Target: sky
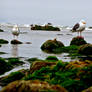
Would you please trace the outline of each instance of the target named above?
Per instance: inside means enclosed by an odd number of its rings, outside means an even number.
[[[42,24],[50,22],[51,23],[55,25],[71,26],[75,24],[75,23],[81,21],[79,20],[83,19],[87,22],[87,26],[92,26],[92,17],[91,13],[92,15],[91,9],[92,11],[92,0],[0,0],[0,23],[11,23],[28,24]]]

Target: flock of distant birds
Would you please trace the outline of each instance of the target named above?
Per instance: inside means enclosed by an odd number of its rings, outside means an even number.
[[[73,27],[71,31],[73,32],[77,32],[79,34],[77,35],[81,37],[82,35],[82,31],[84,31],[86,27],[86,22],[83,20],[82,20],[78,23],[76,23]],[[14,37],[14,39],[17,39],[20,33],[20,31],[18,25],[14,25],[13,30],[12,28],[12,33]]]

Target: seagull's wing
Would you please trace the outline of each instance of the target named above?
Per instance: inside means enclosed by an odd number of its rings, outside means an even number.
[[[77,24],[75,24],[72,30],[76,31],[79,27],[80,26],[78,22]]]

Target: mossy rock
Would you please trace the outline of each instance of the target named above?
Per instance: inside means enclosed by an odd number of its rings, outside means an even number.
[[[4,58],[0,58],[0,74],[6,73],[5,72],[10,70],[12,67],[9,63],[8,64]]]
[[[35,57],[34,58],[30,58],[26,60],[30,63],[31,63],[35,61],[45,61],[40,59],[39,59]]]
[[[92,55],[92,44],[87,44],[80,46],[80,48],[78,50],[79,55],[80,54],[87,55]]]
[[[50,53],[54,53],[55,50],[59,48],[64,47],[64,44],[62,42],[58,41],[55,39],[53,40],[48,40],[42,44],[41,49],[46,52]]]
[[[7,40],[1,39],[0,40],[0,44],[8,44],[9,42]]]
[[[92,92],[92,86],[90,87],[89,88],[82,91],[83,92]]]
[[[74,37],[70,43],[70,45],[75,45],[79,46],[84,44],[88,44],[87,43],[84,39],[85,38],[81,37],[77,36],[78,37]]]
[[[22,44],[22,42],[17,40],[13,40],[12,39],[11,44]]]
[[[20,81],[16,81],[11,83],[2,89],[0,92],[66,92],[68,91],[64,88],[58,85],[50,85],[49,83],[40,81],[39,80],[35,80],[31,81],[33,80],[26,81],[22,80]]]
[[[4,32],[4,30],[0,29],[0,32]]]
[[[56,62],[47,62],[43,61],[45,62],[41,61],[36,61],[32,63],[30,69],[30,73],[32,73],[37,70],[41,69],[43,67],[56,65]]]
[[[48,61],[58,61],[58,58],[55,56],[49,56],[45,59]]]
[[[11,82],[16,81],[14,80],[19,80],[25,76],[25,74],[19,71],[15,72],[10,73],[8,76],[7,76],[0,78],[0,85],[5,86]]]
[[[21,65],[25,63],[18,58],[8,58],[8,63],[12,65]]]
[[[12,69],[17,66],[24,64],[24,62],[19,60],[18,58],[11,58],[7,59],[3,58],[0,58],[0,75],[3,74],[8,71]],[[3,66],[3,67],[2,68],[2,66]]]
[[[31,25],[31,30],[40,30],[53,31],[60,31],[60,28],[59,27],[55,27],[50,24],[48,24],[44,26],[38,25]]]

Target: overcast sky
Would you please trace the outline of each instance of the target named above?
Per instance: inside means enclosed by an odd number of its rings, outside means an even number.
[[[5,22],[15,23],[26,24],[30,24],[34,23],[36,24],[40,23],[38,24],[43,24],[49,22],[50,22],[56,25],[66,25],[71,26],[75,23],[81,20],[82,19],[84,19],[87,23],[88,26],[92,26],[92,0],[0,0],[0,23]]]

